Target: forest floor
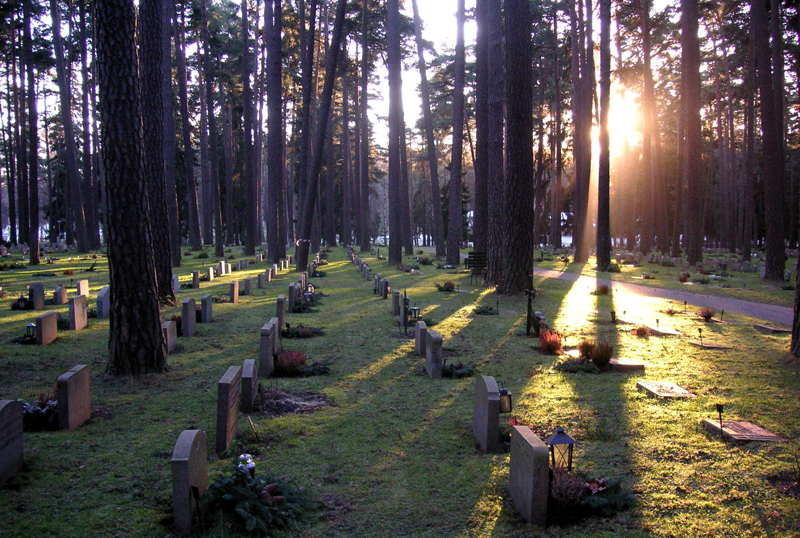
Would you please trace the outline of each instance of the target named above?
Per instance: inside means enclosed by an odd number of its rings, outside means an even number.
[[[303,395],[320,394],[328,401],[314,412],[250,414],[258,440],[242,415],[238,435],[255,456],[256,472],[292,482],[325,505],[320,516],[289,535],[320,537],[531,537],[799,536],[800,502],[785,493],[787,481],[800,480],[800,414],[800,361],[788,354],[789,336],[761,334],[752,328],[759,320],[726,310],[722,323],[705,323],[696,313],[707,304],[644,296],[613,284],[610,295],[596,294],[597,273],[589,280],[570,281],[537,274],[535,306],[562,335],[567,348],[587,338],[612,342],[616,357],[642,361],[645,373],[566,373],[556,368],[567,357],[542,354],[537,340],[525,337],[526,298],[496,296],[491,289],[471,284],[468,272],[425,266],[408,274],[365,252],[364,259],[397,290],[407,290],[412,302],[443,336],[448,362],[462,361],[504,382],[514,395],[514,417],[542,433],[562,425],[577,442],[574,459],[577,471],[588,477],[619,481],[638,498],[637,505],[612,517],[587,519],[577,524],[536,529],[518,516],[508,493],[509,454],[486,455],[477,450],[471,431],[474,378],[432,380],[423,373],[424,360],[414,355],[413,339],[401,337],[389,302],[375,298],[372,281],[365,281],[341,248],[333,248],[324,278],[311,279],[326,296],[314,314],[288,314],[286,322],[324,328],[325,336],[281,342],[285,349],[305,351],[312,360],[330,360],[332,373],[318,377],[261,380],[265,387]],[[170,454],[183,429],[206,430],[211,478],[226,472],[232,463],[213,454],[218,380],[229,366],[257,357],[261,325],[275,315],[275,301],[299,275],[288,271],[237,304],[214,303],[214,323],[198,326],[198,336],[179,339],[178,352],[168,356],[169,372],[121,380],[104,376],[109,320],[91,319],[87,330],[61,331],[55,343],[44,347],[12,344],[36,313],[10,310],[6,305],[32,282],[44,282],[48,298],[57,284],[89,278],[91,307],[109,275],[102,255],[94,271],[87,272],[95,260],[58,255],[53,264],[0,271],[1,286],[9,293],[0,312],[0,398],[34,400],[76,363],[91,368],[92,419],[74,431],[25,433],[25,468],[0,490],[0,536],[165,536],[172,533]],[[788,440],[780,443],[729,444],[701,429],[702,419],[716,419],[715,403],[725,403],[725,420],[750,420]],[[268,264],[252,264],[247,269],[179,292],[179,298],[226,294],[229,281],[263,273]],[[681,401],[651,399],[635,388],[639,380],[672,381],[697,395]],[[652,325],[657,318],[659,328],[675,328],[683,337],[636,337],[630,332],[638,323]],[[191,281],[190,273],[217,263],[192,253],[176,271],[183,284]],[[714,350],[690,345],[700,327],[705,342],[724,344],[732,349]],[[503,315],[481,316],[472,312],[479,305],[496,307]],[[231,528],[215,528],[197,536],[237,536]],[[434,285],[454,281],[457,293],[439,293]],[[610,324],[609,311],[631,324]],[[180,311],[175,306],[161,312],[164,320]],[[45,306],[66,315],[67,306]],[[718,294],[744,298],[721,287]],[[233,248],[228,261],[243,258]],[[407,267],[418,262],[404,256]]]

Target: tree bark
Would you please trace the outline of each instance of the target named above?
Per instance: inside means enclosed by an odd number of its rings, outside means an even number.
[[[180,267],[182,263],[181,242],[181,232],[176,183],[176,133],[173,101],[172,70],[171,21],[174,14],[173,3],[161,0],[161,70],[160,77],[161,87],[163,135],[162,150],[163,148],[165,198],[167,213],[172,267]]]
[[[268,246],[268,253],[272,262],[277,263],[282,256],[279,246],[283,243],[280,233],[280,222],[283,218],[281,200],[285,199],[284,182],[283,118],[281,57],[282,53],[281,33],[282,23],[281,0],[266,0],[266,43],[268,54],[266,85],[268,111],[267,128],[267,163],[269,202],[267,210]]]
[[[340,241],[342,245],[351,245],[353,224],[352,183],[352,159],[349,107],[348,60],[345,46],[342,53],[341,72],[342,96],[342,149],[343,157],[341,187],[342,206],[341,229]]]
[[[488,242],[488,263],[486,273],[486,281],[496,285],[500,290],[502,282],[504,231],[503,219],[506,203],[504,160],[504,106],[503,33],[502,6],[501,0],[488,0],[487,11],[487,26],[489,30],[488,59],[489,80],[488,115],[488,208],[489,215]],[[439,200],[434,198],[432,202],[435,208]]]
[[[388,189],[389,211],[388,219],[389,235],[388,263],[393,265],[402,263],[402,247],[400,205],[401,201],[400,192],[401,177],[400,142],[403,127],[402,122],[402,91],[400,37],[399,32],[399,9],[397,0],[387,0],[386,40],[387,44],[387,63],[389,87],[389,129],[388,152]]]
[[[488,43],[490,30],[487,26],[488,0],[477,0],[475,10],[477,26],[477,36],[475,48],[476,64],[475,111],[476,133],[476,156],[474,164],[475,180],[475,186],[473,210],[473,229],[472,233],[474,250],[478,252],[487,252],[488,222],[488,126],[489,118],[488,111],[489,89],[488,54]]]
[[[610,152],[609,121],[611,65],[610,38],[611,12],[611,0],[600,0],[601,39],[600,50],[600,112],[598,200],[597,245],[597,266],[599,270],[608,270],[611,263],[610,203]]]
[[[37,99],[35,88],[31,19],[32,15],[32,0],[23,0],[24,17],[23,38],[23,48],[25,56],[26,80],[27,85],[28,125],[28,138],[29,146],[28,153],[29,165],[28,191],[29,213],[29,265],[39,265],[40,261],[39,244],[39,203],[38,180],[39,157],[38,150],[39,145]]]
[[[242,34],[243,38],[242,51],[242,69],[244,136],[243,144],[244,148],[244,185],[247,193],[244,223],[244,255],[255,255],[255,239],[257,224],[257,207],[258,193],[256,187],[257,183],[255,175],[255,160],[253,144],[253,108],[252,104],[253,98],[250,77],[252,71],[251,64],[251,54],[247,0],[242,0],[241,4],[242,18]]]
[[[685,116],[684,159],[683,177],[687,188],[687,211],[686,216],[688,240],[687,245],[687,259],[691,266],[702,260],[702,244],[703,240],[702,219],[703,174],[702,169],[702,147],[700,111],[701,105],[700,54],[698,32],[699,13],[698,8],[698,0],[681,0],[681,32],[682,54],[681,97],[683,112]]]
[[[83,187],[81,200],[83,204],[87,239],[87,248],[96,249],[100,248],[99,221],[95,194],[96,190],[95,184],[96,174],[93,164],[94,158],[92,148],[92,144],[89,99],[91,93],[90,85],[95,83],[89,79],[88,62],[88,38],[86,32],[87,24],[86,9],[88,2],[80,2],[79,14],[80,18],[79,34],[78,38],[81,44],[81,72],[82,84],[81,107],[83,130],[82,134],[83,154]]]
[[[118,377],[166,371],[166,354],[161,327],[147,193],[144,181],[142,137],[138,65],[135,37],[136,20],[133,3],[129,0],[97,0],[96,9],[98,70],[100,86],[100,109],[103,120],[102,139],[104,163],[108,180],[106,213],[111,303],[107,372]]]
[[[460,248],[463,233],[462,210],[462,165],[463,143],[464,111],[465,48],[464,40],[465,0],[457,0],[456,22],[457,26],[454,71],[453,117],[451,176],[449,188],[449,215],[447,249],[447,264],[457,267],[460,263]]]
[[[369,252],[371,243],[370,236],[369,182],[369,146],[370,136],[368,112],[368,82],[369,78],[368,29],[368,2],[364,0],[362,4],[362,41],[361,74],[361,134],[359,184],[360,193],[361,223],[362,234],[359,238],[360,252]]]

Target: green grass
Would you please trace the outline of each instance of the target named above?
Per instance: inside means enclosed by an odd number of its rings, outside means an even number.
[[[257,444],[246,420],[239,420],[240,437],[251,447],[258,445],[257,472],[291,480],[328,507],[319,519],[295,535],[320,537],[373,536],[477,537],[570,536],[796,536],[800,531],[800,502],[782,496],[767,481],[767,476],[794,468],[800,428],[797,406],[800,383],[800,364],[788,354],[788,337],[762,335],[751,330],[753,320],[725,314],[729,323],[705,324],[692,312],[667,315],[670,302],[615,294],[600,297],[561,280],[538,280],[536,306],[573,347],[585,336],[614,343],[615,356],[645,361],[647,374],[564,374],[552,368],[561,359],[539,354],[537,340],[525,338],[525,298],[496,296],[489,289],[469,284],[469,275],[423,265],[421,274],[404,273],[367,255],[372,270],[388,277],[393,289],[405,290],[444,338],[444,348],[485,375],[493,375],[512,390],[517,418],[545,432],[562,425],[577,441],[576,468],[594,478],[619,479],[640,498],[638,507],[608,520],[588,520],[577,526],[538,530],[517,517],[507,490],[509,454],[483,455],[476,450],[471,430],[474,379],[432,380],[422,374],[423,360],[413,356],[413,339],[401,339],[388,301],[380,301],[341,249],[334,249],[324,279],[312,279],[327,296],[316,314],[288,315],[286,321],[326,328],[325,337],[283,341],[284,348],[305,350],[312,359],[332,359],[332,375],[300,379],[263,380],[264,385],[326,393],[333,403],[316,413],[273,418],[251,415],[262,444]],[[229,366],[257,356],[260,326],[275,314],[275,300],[298,275],[286,272],[236,305],[214,303],[214,323],[198,326],[198,337],[179,340],[178,353],[168,356],[169,373],[130,379],[105,377],[108,320],[90,320],[89,329],[76,333],[62,331],[54,344],[44,347],[8,345],[35,313],[10,311],[5,300],[0,315],[0,398],[34,399],[75,363],[91,365],[93,419],[76,431],[24,434],[26,469],[0,491],[0,536],[164,536],[169,533],[171,490],[169,460],[180,431],[191,428],[206,429],[209,453],[213,455],[217,381]],[[29,282],[44,281],[48,298],[58,282],[90,278],[91,305],[107,279],[108,272],[80,273],[91,261],[67,262],[63,257],[55,265],[0,272],[9,297],[18,296]],[[732,446],[708,435],[698,426],[703,418],[715,418],[714,403],[725,403],[725,418],[751,420],[790,439],[788,443]],[[731,351],[704,351],[689,345],[686,338],[638,338],[607,322],[611,309],[644,322],[672,326],[693,337],[702,326],[705,340],[735,346]],[[670,380],[698,394],[688,401],[657,401],[635,390],[637,379]],[[201,284],[201,290],[181,290],[179,298],[226,293],[230,279],[259,274],[268,264],[251,264],[248,270]],[[192,255],[178,271],[182,282],[190,282],[190,272],[216,264],[216,259],[198,260]],[[496,307],[516,315],[478,316],[471,311],[479,303]],[[464,293],[439,293],[434,285],[452,279]],[[225,470],[230,463],[211,456],[210,476]],[[57,277],[31,277],[41,271],[56,271]],[[76,270],[72,278],[61,275],[65,267]],[[173,308],[161,312],[164,319],[180,310]]]

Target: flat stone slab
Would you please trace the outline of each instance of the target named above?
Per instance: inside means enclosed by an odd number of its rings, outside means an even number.
[[[678,331],[672,328],[668,327],[655,327],[650,325],[646,325],[650,332],[651,336],[680,336],[683,334]]]
[[[518,312],[514,311],[510,311],[502,310],[497,313],[500,315],[518,315]]]
[[[633,360],[612,358],[609,363],[609,367],[611,371],[616,372],[629,372],[644,371],[646,366],[642,363]]]
[[[785,442],[786,439],[763,428],[751,422],[745,421],[722,421],[722,428],[720,432],[720,421],[716,420],[703,420],[701,424],[703,428],[713,435],[720,436],[729,441],[736,443],[744,443],[756,441],[769,442]]]
[[[778,327],[771,326],[758,324],[754,324],[753,327],[760,332],[767,334],[790,334],[792,329],[786,329]]]
[[[661,398],[693,398],[695,395],[683,388],[671,382],[657,381],[639,381],[637,384],[637,388],[646,392],[651,396]]]
[[[693,340],[689,340],[688,343],[694,346],[704,348],[702,349],[723,350],[728,350],[733,349],[733,347],[720,344],[710,343],[697,341]]]

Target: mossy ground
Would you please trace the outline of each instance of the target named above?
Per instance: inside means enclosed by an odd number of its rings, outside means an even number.
[[[371,287],[338,247],[332,251],[325,279],[312,279],[327,296],[316,314],[288,315],[286,321],[326,328],[325,337],[283,341],[284,348],[305,350],[312,359],[332,359],[332,375],[300,379],[263,380],[265,386],[327,393],[332,404],[311,415],[251,416],[261,443],[256,443],[247,420],[239,420],[240,438],[258,450],[257,472],[289,479],[329,507],[296,536],[522,537],[527,536],[796,536],[800,531],[800,502],[781,495],[767,480],[771,475],[796,468],[799,428],[800,364],[788,354],[788,337],[754,333],[751,319],[725,314],[729,323],[702,324],[695,311],[668,315],[669,301],[619,295],[597,296],[566,281],[538,279],[536,306],[573,346],[585,337],[613,342],[618,357],[643,360],[646,374],[565,374],[552,368],[561,358],[539,354],[537,340],[525,338],[525,297],[497,297],[491,290],[469,283],[469,275],[423,265],[421,273],[404,273],[367,254],[366,261],[435,321],[451,359],[475,365],[479,374],[496,376],[512,391],[518,420],[548,432],[561,425],[577,440],[576,468],[592,477],[620,480],[639,497],[638,507],[609,519],[587,520],[576,526],[535,529],[516,515],[507,490],[509,454],[485,455],[476,450],[471,431],[474,379],[432,380],[422,374],[423,360],[413,356],[413,339],[401,338],[388,301],[376,300]],[[56,343],[45,347],[11,345],[36,313],[11,311],[6,300],[0,316],[0,398],[34,400],[39,392],[51,389],[57,376],[79,363],[91,366],[93,418],[76,431],[24,434],[26,468],[0,491],[0,536],[164,536],[170,532],[170,456],[180,431],[190,428],[204,429],[213,455],[217,382],[228,367],[257,356],[260,326],[275,314],[275,300],[298,275],[286,272],[238,304],[214,303],[214,323],[198,326],[198,337],[179,339],[178,353],[168,356],[169,373],[119,380],[105,376],[108,321],[92,319],[88,329],[78,332],[60,331]],[[98,291],[107,283],[107,270],[83,273],[93,260],[69,261],[62,255],[54,265],[0,272],[9,297],[19,296],[30,282],[43,281],[48,297],[57,284],[89,278],[92,308]],[[751,420],[789,439],[787,443],[732,446],[706,434],[699,421],[715,417],[714,403],[725,402],[725,418]],[[729,351],[699,350],[680,338],[638,338],[627,333],[630,326],[611,325],[604,313],[613,309],[652,324],[653,319],[693,336],[702,326],[704,339],[733,346]],[[639,379],[672,381],[698,394],[686,401],[657,401],[635,390]],[[226,293],[229,281],[259,274],[267,264],[251,265],[249,269],[179,293],[180,298]],[[188,283],[191,271],[214,265],[215,259],[198,260],[194,254],[175,272]],[[471,312],[476,304],[498,305],[503,316],[477,316]],[[452,279],[464,293],[438,293],[434,285]],[[225,471],[230,462],[211,456],[210,475]],[[177,307],[163,310],[163,319],[180,311]],[[67,306],[46,307],[66,314]],[[32,275],[52,271],[56,277]]]

